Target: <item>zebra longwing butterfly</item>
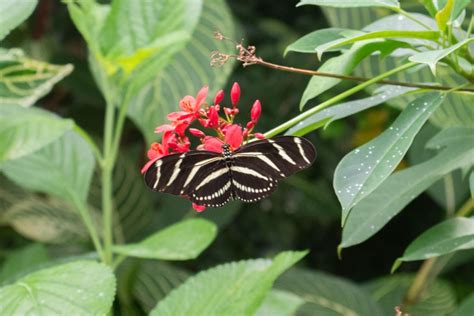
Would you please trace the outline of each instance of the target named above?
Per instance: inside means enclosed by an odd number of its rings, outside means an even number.
[[[219,207],[234,199],[246,202],[255,202],[268,196],[276,189],[278,181],[298,171],[310,166],[316,158],[316,152],[313,144],[304,138],[291,136],[281,136],[273,138],[255,141],[247,144],[232,152],[227,144],[223,144],[223,153],[196,150],[180,154],[173,154],[162,157],[150,166],[144,175],[147,186],[153,190],[187,197],[194,203],[209,207]]]

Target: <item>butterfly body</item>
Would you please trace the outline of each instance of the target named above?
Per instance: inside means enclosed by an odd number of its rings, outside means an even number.
[[[231,151],[229,145],[224,144],[222,153],[206,151],[192,151],[185,153],[165,156],[155,162],[145,173],[145,182],[153,190],[187,197],[196,204],[212,207],[221,207],[233,198],[246,202],[255,202],[268,196],[276,189],[278,181],[298,171],[310,166],[316,158],[316,152],[313,145],[304,138],[289,136],[280,136],[271,139],[267,139],[251,142],[239,148],[235,151]]]

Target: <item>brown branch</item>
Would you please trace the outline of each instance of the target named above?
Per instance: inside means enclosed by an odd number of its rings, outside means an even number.
[[[239,55],[225,54],[215,50],[211,55],[211,65],[224,65],[229,59],[234,58],[242,62],[244,67],[252,65],[261,65],[270,68],[282,71],[307,75],[327,77],[358,82],[365,82],[371,79],[369,78],[336,74],[287,66],[280,65],[268,62],[257,56],[255,46],[250,46],[244,47],[242,43],[235,42],[235,41],[224,36],[220,33],[216,32],[214,37],[219,40],[228,40],[234,43],[239,53]],[[455,90],[459,92],[474,92],[474,89],[468,88],[463,88],[457,89],[453,87],[440,85],[420,84],[390,80],[382,80],[376,83],[379,84],[392,85],[432,90],[440,90],[442,91]]]

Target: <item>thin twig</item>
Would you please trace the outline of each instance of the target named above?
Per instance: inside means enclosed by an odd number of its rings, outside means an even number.
[[[253,46],[244,47],[242,43],[239,43],[231,39],[224,36],[220,32],[215,32],[215,38],[219,40],[227,40],[233,42],[240,54],[225,54],[215,50],[211,55],[211,65],[224,65],[229,59],[234,58],[242,62],[244,67],[252,65],[260,65],[277,70],[301,74],[313,76],[317,76],[328,77],[358,82],[365,82],[371,80],[371,78],[343,75],[319,71],[286,66],[272,63],[264,60],[256,55],[256,48]],[[445,91],[452,90],[454,87],[440,85],[420,84],[390,80],[380,80],[377,84],[393,85],[431,90],[438,90]],[[468,88],[455,90],[461,92],[468,92],[473,93],[474,89]]]

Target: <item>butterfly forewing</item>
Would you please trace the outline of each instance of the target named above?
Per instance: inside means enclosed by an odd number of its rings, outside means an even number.
[[[180,154],[174,154],[166,156],[156,161],[145,173],[145,183],[153,190],[178,195],[189,195],[201,179],[205,178],[208,173],[216,168],[219,168],[222,164],[222,159],[220,154],[214,152],[202,151],[191,151],[191,152]]]

